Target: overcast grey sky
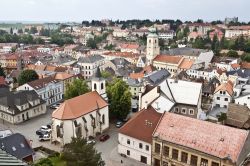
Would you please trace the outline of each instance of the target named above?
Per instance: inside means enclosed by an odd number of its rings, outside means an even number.
[[[122,20],[127,19],[142,19],[146,18],[153,19],[171,19],[194,20],[198,18],[210,21],[219,19],[223,20],[226,16],[230,17],[234,16],[238,16],[240,21],[250,21],[250,0],[0,0],[0,20],[3,21],[58,21],[75,21],[110,18],[111,19],[118,19]]]

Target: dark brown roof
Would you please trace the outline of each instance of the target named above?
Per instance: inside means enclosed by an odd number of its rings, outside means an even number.
[[[248,129],[250,128],[250,110],[247,106],[235,104],[233,103],[229,103],[228,109],[227,116],[226,124],[232,126],[239,128],[243,128]]]
[[[57,81],[54,77],[50,76],[51,77],[47,77],[33,81],[26,83],[35,89],[38,90],[36,89],[40,89],[44,87],[48,84],[51,83],[56,83],[60,81],[58,79]]]
[[[162,114],[155,111],[154,108],[150,107],[148,109],[144,109],[139,112],[128,122],[119,130],[119,133],[141,140],[145,142],[150,143],[152,142],[152,135],[154,130],[158,123],[160,119]]]

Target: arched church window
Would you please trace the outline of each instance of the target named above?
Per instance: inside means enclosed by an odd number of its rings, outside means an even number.
[[[104,84],[102,82],[101,84],[101,90],[105,89],[104,88]]]
[[[105,124],[105,115],[103,113],[102,118],[102,123]]]

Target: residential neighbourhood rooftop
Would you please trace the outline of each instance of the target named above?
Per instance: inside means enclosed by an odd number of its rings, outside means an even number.
[[[156,111],[154,108],[150,107],[147,109],[141,110],[141,111],[137,113],[134,117],[119,130],[120,133],[137,139],[149,143],[153,142],[152,141],[152,136],[153,132],[159,121],[161,117],[161,114],[157,112]]]
[[[247,144],[248,146],[249,136],[249,131],[235,129],[233,128],[221,125],[217,125],[213,123],[190,118],[175,114],[171,113],[165,113],[162,118],[158,126],[153,135],[153,137],[159,138],[165,141],[171,142],[172,143],[176,143],[182,146],[191,148],[207,154],[213,155],[213,156],[221,158],[221,159],[229,157],[233,162],[237,163],[241,158],[242,153],[244,145]]]

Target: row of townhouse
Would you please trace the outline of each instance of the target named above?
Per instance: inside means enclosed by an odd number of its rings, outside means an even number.
[[[236,38],[242,36],[249,37],[250,35],[250,26],[233,26],[229,27],[228,29],[226,29],[225,33],[225,37],[228,38]]]
[[[118,135],[118,153],[134,159],[148,165],[158,166],[179,165],[187,165],[196,166],[200,165],[205,166],[238,166],[247,163],[249,156],[250,145],[249,144],[250,136],[249,131],[234,128],[218,124],[200,120],[168,112],[162,114],[157,112],[157,110],[151,107],[142,110],[120,129]]]

